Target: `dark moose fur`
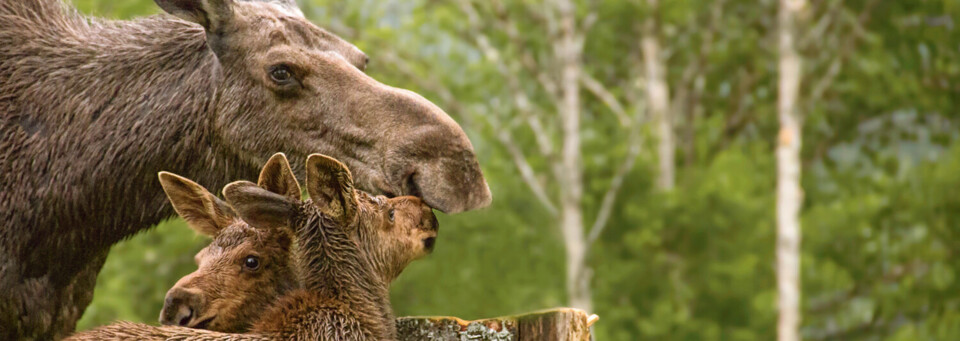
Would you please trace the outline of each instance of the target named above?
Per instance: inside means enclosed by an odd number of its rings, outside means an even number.
[[[309,153],[320,152],[339,158],[353,170],[360,188],[390,195],[420,194],[429,205],[451,213],[485,206],[491,198],[467,136],[444,112],[428,101],[408,91],[387,87],[362,73],[367,57],[355,47],[307,22],[287,0],[268,3],[225,0],[156,0],[163,9],[181,18],[165,15],[132,21],[112,21],[83,17],[57,0],[0,0],[0,275],[0,339],[58,339],[69,333],[91,300],[96,277],[111,245],[172,215],[154,175],[162,169],[187,176],[205,187],[221,187],[227,180],[255,176],[259,164],[276,151],[288,152],[299,165]],[[271,72],[279,62],[289,66],[293,81],[278,83]]]

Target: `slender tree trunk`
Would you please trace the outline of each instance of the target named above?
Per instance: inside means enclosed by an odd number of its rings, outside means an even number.
[[[567,277],[566,282],[569,302],[573,307],[592,312],[591,295],[589,284],[589,270],[586,265],[586,246],[582,210],[582,184],[580,122],[580,92],[581,48],[577,40],[575,11],[574,4],[569,0],[556,0],[560,35],[554,48],[561,68],[561,103],[559,108],[562,125],[563,142],[561,155],[562,177],[560,185],[561,191],[561,226],[566,249]]]
[[[796,23],[797,14],[805,5],[805,0],[780,0],[779,17],[779,88],[778,115],[781,126],[777,146],[777,241],[776,248],[779,321],[778,319],[778,341],[799,341],[800,309],[800,228],[799,215],[803,194],[800,184],[801,172],[800,158],[802,123],[797,106],[798,91],[801,78],[801,61],[795,47]]]
[[[659,39],[658,6],[658,0],[647,0],[651,12],[651,16],[647,20],[642,33],[641,44],[646,72],[647,84],[646,88],[649,108],[656,122],[659,141],[658,146],[659,177],[657,183],[661,189],[668,191],[673,189],[675,181],[675,146],[673,126],[673,119],[669,104],[669,90],[666,79],[664,62],[661,58]]]

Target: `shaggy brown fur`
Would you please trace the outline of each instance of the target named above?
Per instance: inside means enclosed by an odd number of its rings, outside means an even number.
[[[0,339],[56,339],[72,329],[91,298],[96,277],[111,245],[172,215],[153,176],[162,169],[185,175],[208,188],[222,186],[227,180],[252,176],[266,156],[283,149],[298,161],[317,151],[338,157],[354,170],[360,188],[393,196],[407,194],[421,195],[431,206],[451,213],[485,206],[491,198],[466,134],[440,109],[416,94],[380,84],[362,72],[367,57],[352,45],[309,23],[285,0],[268,3],[221,0],[156,0],[164,9],[189,21],[162,16],[132,21],[110,21],[82,17],[56,0],[0,0],[0,258]]]
[[[201,186],[189,180],[167,172],[161,172],[159,177],[167,196],[177,213],[186,220],[189,226],[198,232],[213,237],[212,242],[195,256],[198,270],[180,279],[174,287],[168,291],[160,318],[161,323],[228,332],[245,332],[277,298],[298,286],[291,254],[292,237],[287,229],[259,229],[250,226],[239,218],[230,207]],[[290,193],[300,196],[299,186],[294,182]]]
[[[257,229],[236,218],[231,208],[191,180],[161,171],[160,180],[169,199],[180,216],[185,218],[190,226],[201,233],[214,236],[213,243],[195,256],[200,269],[180,280],[168,293],[160,319],[161,323],[226,332],[244,332],[259,318],[265,307],[298,283],[293,276],[293,265],[289,262],[290,242],[286,229]],[[389,284],[396,278],[408,262],[421,256],[424,249],[431,250],[436,237],[436,230],[423,230],[416,225],[406,224],[391,228],[374,229],[376,238],[365,238],[359,245],[363,253],[371,256],[376,274],[385,283]],[[293,175],[286,171],[289,167],[283,154],[277,154],[267,162],[258,182],[258,186],[286,193],[289,198],[300,198],[300,188]],[[379,205],[388,200],[383,197],[371,197],[364,195],[366,205]],[[258,267],[251,270],[246,262],[252,258]],[[404,200],[392,200],[398,204]]]
[[[262,187],[245,181],[230,184],[224,190],[227,199],[243,219],[253,226],[270,229],[292,226],[299,246],[294,253],[303,288],[285,295],[265,313],[249,334],[228,334],[175,327],[155,327],[139,324],[121,323],[78,334],[70,338],[78,340],[174,339],[192,340],[392,340],[397,336],[388,294],[388,278],[392,279],[410,262],[431,251],[438,225],[431,209],[414,197],[389,199],[375,198],[354,189],[352,177],[347,169],[337,161],[322,155],[312,155],[307,162],[307,189],[312,199],[305,202],[293,197],[282,195],[286,191]],[[416,236],[404,239],[409,243],[392,244],[411,250],[384,263],[383,254],[365,252],[363,245],[386,245],[382,242],[399,235]],[[287,169],[273,178],[293,178],[292,173]]]

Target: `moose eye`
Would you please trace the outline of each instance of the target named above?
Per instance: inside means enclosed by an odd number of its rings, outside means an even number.
[[[395,211],[394,209],[390,209],[388,212],[388,216],[390,221],[393,222],[394,220],[395,215]]]
[[[260,266],[260,262],[258,257],[254,256],[250,255],[252,256],[247,256],[244,261],[244,267],[249,270],[257,270]]]
[[[291,82],[293,78],[293,74],[289,67],[285,65],[276,65],[270,69],[270,76],[273,81],[278,84],[283,85]]]

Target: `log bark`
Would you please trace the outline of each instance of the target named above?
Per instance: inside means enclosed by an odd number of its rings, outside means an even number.
[[[555,341],[587,341],[591,340],[590,327],[597,319],[597,315],[589,315],[582,310],[571,308],[559,308],[518,315],[468,321],[453,317],[402,317],[397,320],[398,341],[460,341],[465,340],[488,341]]]

